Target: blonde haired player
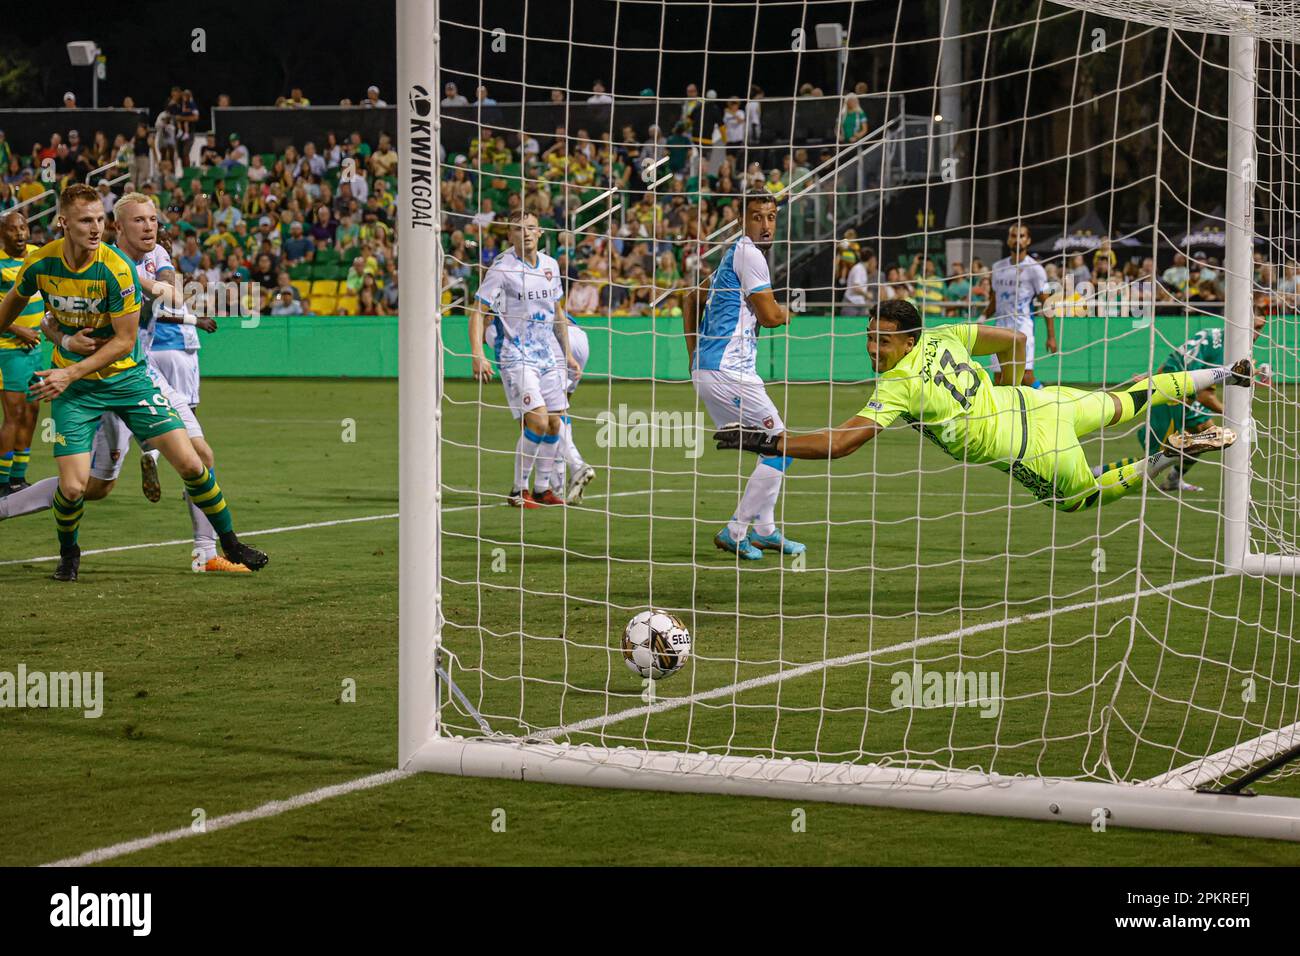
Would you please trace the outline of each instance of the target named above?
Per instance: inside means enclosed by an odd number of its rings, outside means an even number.
[[[516,211],[508,217],[511,247],[494,260],[477,291],[479,307],[470,311],[469,328],[473,374],[480,381],[490,381],[494,373],[484,354],[484,326],[487,311],[493,312],[500,329],[497,344],[498,365],[510,407],[523,421],[516,447],[514,479],[508,501],[512,506],[526,508],[565,503],[550,487],[563,425],[561,414],[569,406],[565,374],[552,349],[552,339],[558,341],[564,367],[575,382],[582,371],[570,348],[567,318],[563,310],[562,276],[557,261],[537,248],[542,231],[534,214]],[[527,485],[529,473],[533,471],[533,491]]]

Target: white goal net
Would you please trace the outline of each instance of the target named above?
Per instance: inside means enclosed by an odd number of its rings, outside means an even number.
[[[428,205],[403,207],[403,275],[435,275],[426,310],[402,311],[402,764],[418,768],[602,785],[795,796],[1092,822],[1103,809],[1112,823],[1300,838],[1300,790],[1292,773],[1300,740],[1300,661],[1295,574],[1300,547],[1300,198],[1297,194],[1297,3],[828,1],[752,4],[526,0],[508,5],[399,4],[403,186]],[[770,431],[807,436],[867,412],[879,379],[867,351],[870,316],[898,299],[911,303],[929,335],[945,327],[1020,328],[1034,351],[1029,403],[1076,390],[1124,393],[1145,376],[1255,362],[1253,386],[1218,385],[1079,436],[1086,462],[1129,492],[1067,500],[1064,485],[953,456],[949,422],[901,417],[848,456],[793,460],[713,447],[727,400]],[[623,629],[646,609],[676,616],[692,636],[685,663],[655,681],[629,668]],[[728,301],[766,302],[766,286],[789,322],[713,343],[702,329],[694,384],[683,323],[720,321]],[[581,377],[564,375],[565,353],[524,354],[560,295]],[[1219,425],[1237,436],[1227,450],[1179,457],[1174,444]],[[771,237],[747,231],[755,193],[778,201]],[[755,379],[720,393],[707,375],[747,365]],[[1212,795],[1245,781],[1263,796]],[[784,537],[789,553],[752,547]],[[536,258],[521,236],[538,226]]]

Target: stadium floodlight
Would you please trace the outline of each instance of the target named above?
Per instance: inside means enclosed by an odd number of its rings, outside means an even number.
[[[510,456],[519,437],[494,386],[470,380],[465,318],[442,313],[439,222],[459,229],[477,212],[440,207],[437,139],[452,153],[483,130],[440,113],[442,43],[482,50],[489,25],[440,16],[431,0],[398,4],[400,239],[403,281],[400,323],[400,766],[407,769],[579,785],[814,800],[1300,841],[1300,590],[1300,291],[1263,285],[1254,267],[1300,262],[1300,92],[1295,83],[1300,24],[1298,0],[1089,0],[999,7],[972,32],[935,22],[920,36],[912,5],[872,17],[875,33],[848,25],[864,61],[895,63],[948,39],[961,44],[928,89],[885,87],[889,114],[866,135],[811,159],[793,188],[782,189],[771,276],[813,294],[836,295],[842,249],[894,260],[947,243],[979,253],[1013,224],[1033,223],[1040,243],[1088,210],[1107,237],[1172,261],[1173,240],[1221,204],[1226,243],[1222,315],[1162,275],[1164,315],[1119,314],[1082,295],[1061,314],[1057,355],[1038,354],[1039,378],[1125,388],[1205,335],[1220,342],[1217,368],[1252,355],[1272,376],[1227,389],[1223,421],[1239,438],[1224,454],[1195,463],[1210,490],[1200,497],[1139,479],[1131,496],[1093,508],[1051,508],[1058,490],[1018,483],[1010,452],[996,471],[941,452],[946,422],[907,417],[856,459],[795,462],[782,490],[781,521],[810,543],[806,560],[766,554],[746,565],[712,546],[751,460],[698,447],[694,456],[646,436],[666,421],[697,413],[677,313],[584,316],[592,356],[571,416],[600,443],[607,484],[578,507],[512,511],[504,502]],[[800,313],[754,342],[772,390],[787,385],[790,432],[820,430],[871,397],[863,318]],[[625,667],[624,626],[648,608],[669,610],[689,630],[690,653],[656,682]],[[1144,418],[1085,438],[1093,461],[1129,456]],[[730,224],[660,238],[648,211],[650,242],[679,242],[704,262]],[[765,76],[789,55],[787,36],[755,39],[748,75]],[[933,212],[952,176],[968,181],[960,226],[939,227]],[[525,101],[556,86],[554,61],[537,57],[523,67]],[[1036,71],[1056,69],[1089,82],[1029,96]],[[553,188],[525,163],[500,171],[521,193]],[[968,145],[957,163],[934,132],[938,113]],[[1266,289],[1287,308],[1270,308],[1258,342],[1255,297]],[[501,135],[528,131],[523,109],[505,113]],[[609,215],[632,235],[638,215],[628,201]],[[763,101],[765,127],[783,104],[780,96]],[[916,294],[883,279],[881,298]],[[984,304],[970,295],[955,305],[978,317]],[[1090,275],[1107,272],[1099,242]]]
[[[815,35],[818,48],[825,50],[837,50],[837,55],[835,83],[837,92],[843,93],[845,88],[848,56],[848,34],[843,24],[837,23],[820,23],[815,26]]]
[[[106,65],[102,50],[94,40],[81,40],[67,42],[67,49],[71,64],[75,66],[92,66],[92,108],[98,108],[98,82],[106,77]]]

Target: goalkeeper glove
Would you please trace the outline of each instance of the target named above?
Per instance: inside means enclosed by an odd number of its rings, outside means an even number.
[[[712,436],[718,450],[739,449],[770,457],[778,457],[782,454],[778,446],[779,436],[774,436],[760,428],[745,426],[738,422],[725,425]]]

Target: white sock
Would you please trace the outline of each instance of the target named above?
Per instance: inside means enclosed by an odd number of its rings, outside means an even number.
[[[11,518],[44,510],[52,507],[54,495],[58,487],[58,477],[50,477],[33,483],[29,487],[0,498],[0,520]]]
[[[587,466],[585,460],[573,440],[572,424],[570,416],[564,415],[562,421],[560,448],[560,452],[570,469],[576,472]]]
[[[770,534],[775,531],[774,510],[783,479],[783,471],[766,464],[764,459],[760,459],[747,483],[736,513],[727,526],[733,540],[738,542],[745,537],[749,525],[753,523],[758,534]]]
[[[523,490],[528,487],[527,482],[529,473],[532,469],[541,445],[541,436],[533,436],[532,432],[525,427],[521,432],[517,443],[515,459],[515,470],[513,490]]]
[[[539,493],[551,489],[553,473],[561,437],[557,434],[546,435],[540,446],[535,463],[534,478],[534,489]]]
[[[217,556],[217,535],[208,518],[201,509],[197,507],[186,492],[184,497],[190,513],[194,536],[194,549],[199,552],[200,559],[204,562]]]
[[[1144,463],[1140,463],[1138,467],[1144,467],[1145,474],[1149,479],[1153,480],[1161,474],[1176,465],[1180,459],[1181,455],[1172,455],[1161,452],[1147,458]]]
[[[1190,372],[1195,389],[1199,391],[1216,385],[1230,378],[1233,374],[1230,367],[1213,367],[1194,370]]]
[[[142,454],[151,457],[156,464],[160,457],[160,451],[156,449],[142,449]]]

